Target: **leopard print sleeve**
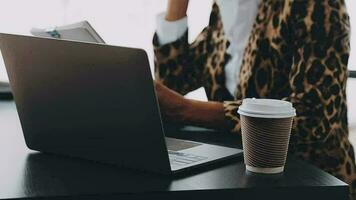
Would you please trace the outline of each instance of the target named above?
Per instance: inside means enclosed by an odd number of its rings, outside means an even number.
[[[203,77],[202,77],[204,65],[204,58],[199,55],[201,54],[194,54],[196,43],[203,43],[200,45],[204,45],[204,41],[196,41],[191,45],[188,44],[188,29],[183,36],[174,42],[170,43],[160,46],[158,42],[158,37],[156,33],[153,40],[155,59],[155,74],[156,80],[160,81],[169,88],[183,95],[189,92],[202,86]]]
[[[242,100],[239,100],[235,101],[225,101],[223,102],[225,117],[226,125],[225,130],[234,133],[240,133],[241,131],[241,127],[239,115],[237,113],[238,109],[242,102]]]
[[[349,41],[349,35],[350,31],[349,20],[344,4],[325,6],[329,1],[315,1],[315,4],[308,1],[294,2],[300,4],[300,10],[296,9],[292,11],[289,21],[294,33],[290,40],[294,42],[294,56],[289,78],[289,83],[292,91],[289,97],[283,99],[292,102],[297,112],[297,116],[295,117],[292,132],[296,143],[305,144],[319,142],[325,142],[332,134],[347,133],[347,113],[346,96],[347,64],[350,50]],[[305,11],[313,11],[308,13]]]
[[[214,2],[210,17],[209,24],[197,37],[193,43],[189,44],[188,41],[188,29],[183,36],[174,42],[163,45],[159,45],[157,33],[153,38],[155,70],[155,78],[160,81],[169,88],[183,95],[200,87],[204,87],[208,94],[209,100],[218,100],[220,95],[215,95],[217,87],[212,86],[213,83],[218,83],[224,85],[220,79],[212,78],[211,72],[218,70],[219,77],[221,77],[222,70],[214,69],[210,69],[209,66],[213,66],[217,69],[216,65],[219,64],[223,65],[230,57],[226,54],[216,55],[216,52],[225,52],[225,50],[229,44],[223,33],[221,18],[217,4]]]

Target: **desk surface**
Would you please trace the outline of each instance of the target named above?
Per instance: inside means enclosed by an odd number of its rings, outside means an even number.
[[[225,199],[270,199],[312,199],[347,199],[348,188],[346,184],[332,176],[304,162],[297,160],[292,157],[288,158],[285,172],[281,175],[259,175],[246,172],[242,159],[237,159],[191,172],[187,174],[174,177],[170,177],[124,169],[109,165],[83,160],[45,154],[26,149],[14,102],[0,102],[0,199],[44,198],[63,199],[116,199],[120,198],[131,199],[180,199],[185,198],[214,199],[223,197]],[[172,132],[168,134],[180,138],[189,138],[193,140],[222,144],[229,146],[239,146],[239,137],[232,135],[225,135],[212,132]]]

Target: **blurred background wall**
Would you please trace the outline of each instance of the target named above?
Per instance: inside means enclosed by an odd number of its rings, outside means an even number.
[[[0,0],[0,32],[5,32],[25,34],[29,34],[29,30],[33,27],[44,28],[63,25],[85,20],[89,21],[94,28],[108,44],[124,46],[137,47],[145,49],[149,55],[151,66],[153,66],[152,38],[156,27],[156,21],[155,19],[157,14],[164,11],[166,7],[166,0],[70,0]],[[211,5],[212,0],[191,0],[189,10],[190,38],[193,39],[208,22]],[[0,79],[6,79],[3,64],[1,59],[0,66]]]
[[[152,62],[152,47],[151,43],[156,24],[155,19],[156,14],[165,10],[167,0],[65,0],[0,0],[0,32],[5,32],[25,34],[29,34],[29,30],[33,27],[45,28],[50,27],[73,23],[83,20],[88,20],[97,31],[104,39],[108,44],[136,47],[142,48],[146,50]],[[190,0],[190,4],[188,13],[189,17],[189,26],[190,40],[193,40],[195,37],[208,22],[212,0]],[[356,70],[356,32],[352,30],[352,54],[349,63],[349,67]],[[351,11],[356,9],[356,1],[352,0],[346,0],[351,20],[352,27],[356,27],[356,13]],[[6,79],[2,62],[0,62],[0,79]]]

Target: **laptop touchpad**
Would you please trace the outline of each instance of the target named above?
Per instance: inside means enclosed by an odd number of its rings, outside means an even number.
[[[182,140],[171,138],[167,138],[166,136],[166,143],[168,150],[174,151],[178,151],[191,148],[202,145],[202,144],[189,141]]]

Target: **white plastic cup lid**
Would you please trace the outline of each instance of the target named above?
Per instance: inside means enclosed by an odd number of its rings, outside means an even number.
[[[238,112],[241,115],[252,117],[265,118],[285,118],[292,117],[296,116],[296,112],[294,108],[293,107],[292,103],[286,101],[273,99],[263,99],[249,98],[245,98],[247,99],[243,99],[242,105],[239,107]]]

